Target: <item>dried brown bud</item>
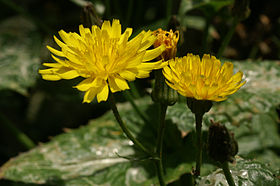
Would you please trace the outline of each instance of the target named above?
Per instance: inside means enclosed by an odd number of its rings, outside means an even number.
[[[210,157],[216,161],[222,163],[226,161],[234,162],[234,156],[237,154],[238,150],[238,145],[234,138],[234,137],[233,133],[229,132],[225,126],[218,123],[212,122],[211,120],[212,124],[209,128],[208,137],[208,152]]]

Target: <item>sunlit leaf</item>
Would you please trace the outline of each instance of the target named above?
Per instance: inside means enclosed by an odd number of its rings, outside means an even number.
[[[265,185],[276,186],[280,184],[280,183],[279,179],[277,179],[273,171],[265,165],[259,162],[239,159],[235,165],[230,166],[230,168],[234,181],[236,185],[260,186]],[[200,180],[198,184],[199,186],[210,185],[214,185],[227,186],[228,184],[223,173],[222,169],[219,169],[209,175],[204,177]]]
[[[27,88],[31,87],[35,83],[37,74],[37,70],[40,63],[39,59],[41,44],[41,40],[36,28],[34,24],[28,20],[22,17],[13,17],[15,18],[10,18],[0,23],[0,46],[1,50],[0,55],[0,89],[10,89],[18,92],[24,95],[28,94],[27,93]]]

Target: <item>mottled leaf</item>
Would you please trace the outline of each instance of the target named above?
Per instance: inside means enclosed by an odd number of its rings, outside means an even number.
[[[278,186],[280,183],[279,179],[277,179],[274,172],[269,168],[265,165],[259,162],[239,159],[235,165],[230,166],[230,168],[235,184],[240,186],[244,185],[249,186],[262,186],[266,185],[273,186]],[[200,180],[198,184],[199,186],[212,185],[227,186],[228,184],[223,173],[222,169],[217,169],[217,170],[209,175],[204,177]]]
[[[14,17],[6,20],[0,23],[0,46],[1,50],[0,55],[0,89],[10,89],[18,92],[24,95],[28,94],[27,93],[27,88],[31,87],[35,83],[37,74],[38,67],[40,63],[39,58],[40,53],[41,43],[40,37],[34,24],[28,20],[22,17]]]
[[[1,169],[0,174],[1,178],[28,183],[46,184],[55,185],[127,185],[153,185],[158,182],[155,174],[155,170],[153,162],[149,160],[142,154],[135,149],[132,142],[125,137],[121,131],[111,112],[109,112],[102,117],[92,121],[86,126],[73,130],[68,129],[66,133],[53,138],[49,143],[43,144],[29,152],[23,153],[16,158],[9,160]],[[130,108],[128,104],[118,105],[124,120],[131,129],[133,133],[139,134],[139,140],[145,140],[145,144],[152,143],[151,147],[155,142],[155,137],[149,127],[144,124],[138,115]],[[191,170],[191,164],[183,163],[181,161],[170,159],[171,161],[166,160],[167,183],[173,181],[179,178],[182,174]],[[147,108],[147,103],[151,104],[150,98],[141,101],[146,104],[140,108],[144,109]]]

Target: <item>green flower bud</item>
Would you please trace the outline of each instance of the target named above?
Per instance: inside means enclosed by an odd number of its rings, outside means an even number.
[[[165,83],[165,78],[162,73],[161,70],[157,70],[156,72],[155,70],[155,84],[152,93],[152,98],[154,102],[159,102],[170,106],[175,104],[178,98],[178,94],[177,91],[176,91],[170,87]]]

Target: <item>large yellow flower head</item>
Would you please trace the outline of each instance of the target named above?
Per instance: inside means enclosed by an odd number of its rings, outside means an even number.
[[[52,56],[56,63],[44,63],[43,65],[51,68],[40,70],[39,71],[43,79],[54,81],[62,79],[72,79],[80,76],[86,78],[75,87],[76,88],[81,91],[85,91],[84,102],[90,103],[97,96],[97,102],[106,101],[109,93],[109,89],[114,92],[130,89],[126,81],[132,81],[136,78],[146,78],[153,69],[158,69],[164,65],[160,62],[148,63],[148,61],[152,60],[160,55],[165,50],[164,46],[149,50],[147,49],[155,43],[156,38],[151,31],[143,31],[131,40],[128,40],[132,33],[132,28],[128,28],[121,34],[121,25],[118,20],[113,20],[112,26],[109,21],[104,21],[104,22],[101,28],[95,25],[91,29],[85,28],[81,25],[79,27],[80,34],[74,33],[67,33],[62,30],[58,32],[62,40],[62,42],[54,36],[54,39],[61,49],[60,51],[48,46],[47,47],[53,55]]]
[[[242,80],[243,73],[240,71],[233,75],[233,64],[229,62],[225,62],[221,67],[221,62],[213,56],[207,55],[203,56],[202,61],[198,55],[189,54],[181,58],[177,58],[169,60],[169,66],[164,67],[163,73],[167,80],[166,83],[172,88],[178,91],[181,95],[198,100],[222,101],[226,99],[228,95],[235,93],[239,88],[245,84]]]

